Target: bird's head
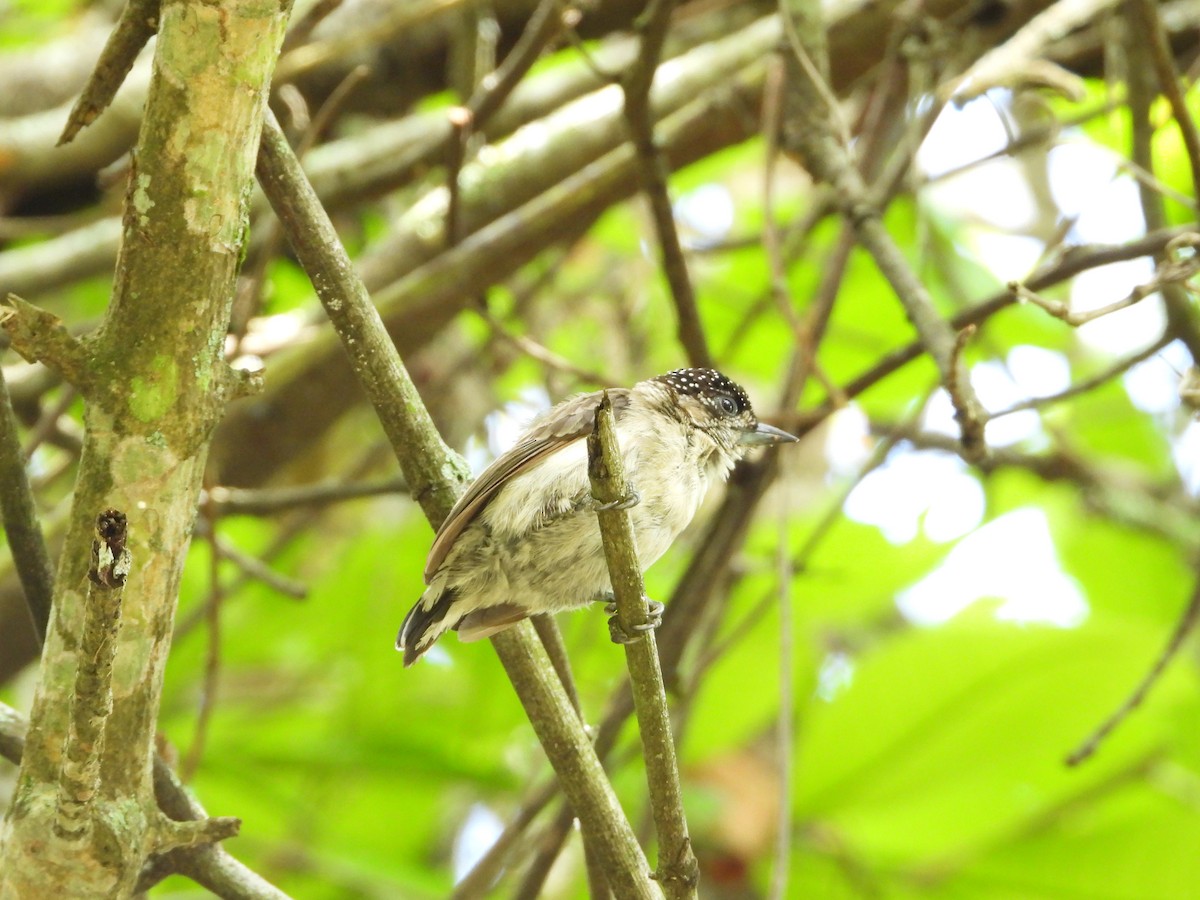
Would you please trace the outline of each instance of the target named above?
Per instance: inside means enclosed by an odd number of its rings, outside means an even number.
[[[732,460],[740,458],[749,447],[797,441],[795,437],[777,428],[758,421],[745,390],[720,372],[707,368],[686,368],[674,370],[650,380],[665,391],[666,400],[683,421],[708,436],[722,455]]]

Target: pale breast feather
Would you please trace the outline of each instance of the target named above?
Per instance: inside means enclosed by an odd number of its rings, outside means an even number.
[[[533,468],[554,452],[573,442],[587,437],[593,431],[595,412],[604,393],[599,391],[580,395],[563,402],[535,421],[515,445],[491,463],[470,486],[458,501],[439,529],[428,557],[424,574],[425,584],[429,583],[448,555],[458,537],[510,479]],[[608,393],[613,407],[614,417],[618,422],[630,403],[630,391],[626,389],[610,389]]]

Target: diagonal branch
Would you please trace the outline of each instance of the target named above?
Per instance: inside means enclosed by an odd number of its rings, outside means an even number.
[[[411,489],[432,524],[440,523],[447,516],[468,475],[464,462],[445,446],[384,328],[331,223],[276,123],[265,124],[258,165],[259,179],[303,267],[307,271],[361,383],[376,410]],[[610,884],[620,897],[649,898],[658,896],[642,852],[580,720],[572,708],[561,681],[528,621],[496,634],[491,640],[578,818],[596,836],[595,847],[602,857]]]
[[[157,30],[159,0],[127,0],[116,25],[103,49],[92,74],[69,114],[67,123],[58,141],[58,147],[69,143],[81,129],[89,125],[109,106],[132,67],[140,51]]]
[[[785,96],[784,148],[796,155],[813,177],[829,184],[856,236],[894,290],[923,347],[937,365],[940,377],[953,402],[965,453],[971,459],[981,458],[986,451],[983,432],[983,409],[972,388],[960,353],[955,330],[938,314],[930,296],[883,225],[881,212],[852,158],[839,126],[839,109],[823,74],[828,71],[828,54],[824,26],[819,5],[811,0],[792,0],[787,4],[796,19],[794,51],[786,56],[790,87]]]

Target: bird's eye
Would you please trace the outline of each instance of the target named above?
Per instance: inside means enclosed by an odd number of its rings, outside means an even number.
[[[733,415],[737,413],[738,409],[736,401],[731,396],[723,395],[718,398],[717,403],[722,412],[729,415]]]

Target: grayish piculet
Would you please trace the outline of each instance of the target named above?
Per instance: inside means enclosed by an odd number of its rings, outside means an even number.
[[[414,663],[447,629],[457,630],[463,642],[485,638],[533,614],[586,606],[612,592],[588,476],[586,437],[592,431],[601,391],[566,399],[534,422],[512,449],[499,456],[470,486],[438,530],[423,573],[428,587],[402,623],[397,640],[406,666]],[[723,479],[751,446],[798,440],[785,432],[757,421],[745,390],[712,368],[677,369],[625,389],[609,390],[627,480],[639,497],[631,512],[639,557],[644,569],[657,560],[691,521],[712,482]]]

